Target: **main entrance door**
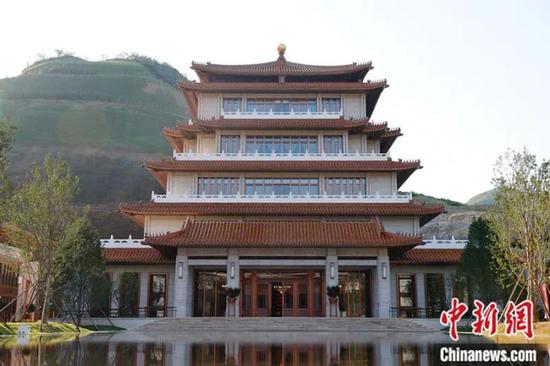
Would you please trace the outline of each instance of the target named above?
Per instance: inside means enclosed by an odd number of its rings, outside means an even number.
[[[324,307],[323,277],[321,271],[303,271],[299,272],[283,271],[244,271],[242,275],[242,292],[241,313],[245,316],[273,317],[310,316],[322,316]]]

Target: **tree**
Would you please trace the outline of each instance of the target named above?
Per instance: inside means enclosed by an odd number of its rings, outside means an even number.
[[[525,289],[527,298],[537,304],[537,295],[541,286],[545,284],[548,273],[548,263],[550,251],[550,161],[543,160],[541,164],[537,164],[537,158],[525,149],[521,152],[509,151],[499,158],[495,166],[495,174],[494,183],[496,187],[495,205],[488,213],[489,226],[494,234],[495,243],[493,253],[500,275],[501,283],[517,283],[520,289]]]
[[[55,260],[56,274],[54,282],[55,296],[69,313],[75,315],[76,325],[80,326],[83,313],[94,309],[100,299],[108,295],[110,287],[105,275],[105,265],[98,233],[87,218],[79,218],[68,227],[65,236],[61,242],[58,254]]]
[[[38,298],[42,303],[41,326],[47,323],[48,308],[50,303],[50,294],[51,286],[55,273],[54,261],[57,256],[61,242],[65,236],[65,231],[78,216],[78,211],[73,203],[78,187],[78,177],[74,176],[66,163],[58,157],[54,158],[47,155],[42,165],[34,164],[27,180],[20,185],[7,200],[8,229],[10,240],[13,244],[21,248],[26,259],[36,263],[34,276],[38,284],[37,289]]]
[[[496,263],[492,253],[492,249],[494,245],[494,237],[489,224],[486,219],[479,217],[474,220],[469,227],[468,234],[468,243],[465,248],[462,258],[457,270],[457,280],[469,290],[469,298],[478,299],[486,303],[493,301],[501,300],[503,292],[498,283],[496,269]]]
[[[0,199],[8,190],[10,185],[8,180],[6,176],[6,170],[8,166],[8,154],[12,147],[14,139],[15,131],[15,127],[5,121],[0,120]]]

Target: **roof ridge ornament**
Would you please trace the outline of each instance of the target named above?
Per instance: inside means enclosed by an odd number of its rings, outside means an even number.
[[[284,56],[286,49],[286,45],[282,43],[280,43],[277,48],[278,54],[279,54],[278,61],[286,61],[285,57]]]

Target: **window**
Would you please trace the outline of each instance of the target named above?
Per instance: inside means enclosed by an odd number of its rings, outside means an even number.
[[[220,145],[220,152],[225,153],[238,153],[240,150],[240,136],[238,135],[223,135],[221,136]]]
[[[242,102],[242,98],[223,98],[223,111],[233,113],[241,111]]]
[[[203,271],[196,272],[195,283],[195,296],[194,310],[195,316],[210,317],[221,317],[225,316],[226,304],[226,299],[225,288],[227,281],[227,276],[225,272]]]
[[[399,317],[416,317],[416,300],[415,275],[409,275],[400,274],[398,277],[398,295]]]
[[[319,183],[318,178],[245,178],[245,194],[248,195],[283,195],[305,195],[309,193],[311,195],[319,195]]]
[[[149,317],[162,317],[166,316],[166,275],[155,275],[150,275],[149,284]]]
[[[442,273],[425,273],[426,295],[426,316],[430,318],[439,317],[445,305],[445,286],[444,277]]]
[[[400,365],[403,366],[416,366],[420,365],[420,361],[418,348],[416,346],[404,345],[400,347]]]
[[[367,272],[338,272],[338,281],[340,285],[340,294],[339,301],[340,309],[346,312],[346,317],[359,317],[368,315],[368,306],[369,308],[368,299],[369,293],[367,276]]]
[[[323,140],[324,144],[324,152],[327,153],[342,153],[343,151],[343,136],[341,135],[334,135],[330,136],[324,136]]]
[[[308,291],[307,284],[301,282],[298,286],[298,307],[301,309],[307,309],[308,307]]]
[[[333,113],[340,112],[341,110],[341,99],[339,98],[322,98],[322,103],[321,112],[329,112]]]
[[[367,191],[367,182],[366,177],[326,177],[325,180],[325,191],[327,195],[366,195]]]
[[[256,153],[263,154],[287,154],[291,152],[294,154],[314,153],[318,153],[318,140],[316,136],[247,136],[246,141],[246,152],[250,154]]]
[[[239,190],[239,181],[240,181],[238,177],[198,177],[198,194],[215,195],[236,195]]]
[[[247,99],[247,112],[266,113],[286,114],[295,113],[317,112],[317,100],[315,99]]]
[[[118,292],[118,313],[119,317],[136,317],[139,313],[138,305],[139,293],[139,273],[133,272],[125,272],[120,275],[120,280]]]

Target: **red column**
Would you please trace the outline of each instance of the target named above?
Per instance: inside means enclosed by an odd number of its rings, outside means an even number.
[[[257,316],[257,272],[253,270],[251,277],[251,290],[252,294],[251,298],[252,302],[252,316],[255,317]]]
[[[313,317],[313,304],[314,300],[313,295],[314,290],[313,285],[313,273],[312,271],[308,271],[308,275],[307,282],[308,280],[307,287],[307,291],[308,311],[308,315],[309,317]]]

